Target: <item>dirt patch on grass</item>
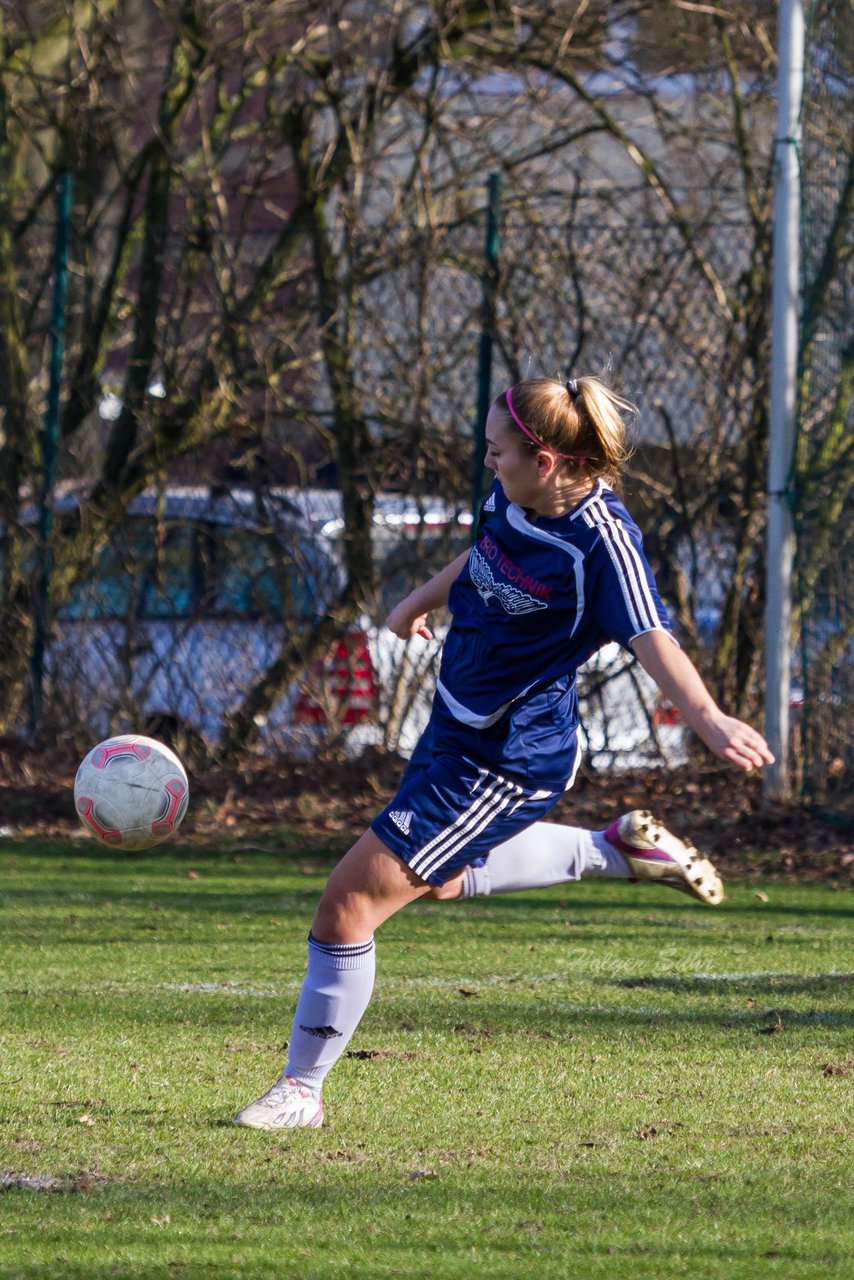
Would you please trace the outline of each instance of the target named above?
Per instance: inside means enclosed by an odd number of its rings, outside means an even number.
[[[0,1192],[19,1191],[59,1194],[84,1194],[90,1191],[97,1185],[111,1181],[95,1170],[81,1170],[76,1173],[63,1175],[43,1174],[27,1174],[12,1172],[0,1172]]]

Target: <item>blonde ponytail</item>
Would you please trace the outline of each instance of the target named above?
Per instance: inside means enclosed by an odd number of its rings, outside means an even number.
[[[544,378],[526,380],[513,386],[499,396],[495,403],[520,430],[520,441],[530,449],[543,448],[555,453],[563,466],[577,470],[583,469],[592,478],[603,477],[613,484],[618,484],[621,470],[630,454],[625,417],[636,412],[635,407],[594,376],[584,376],[566,383]]]
[[[617,480],[631,452],[627,436],[626,417],[637,413],[634,405],[608,388],[599,378],[585,375],[577,380],[579,395],[576,399],[576,407],[588,420],[598,442],[599,452],[603,465],[603,473]]]

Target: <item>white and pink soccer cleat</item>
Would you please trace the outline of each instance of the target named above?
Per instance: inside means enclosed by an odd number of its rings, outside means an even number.
[[[722,882],[712,863],[690,843],[672,834],[647,811],[632,811],[617,819],[604,833],[604,838],[618,850],[627,861],[634,880],[651,880],[692,895],[708,905],[717,905],[725,898]]]
[[[263,1096],[241,1110],[234,1120],[234,1124],[255,1129],[272,1130],[295,1127],[320,1127],[323,1122],[323,1104],[321,1098],[310,1089],[287,1075],[283,1075]]]

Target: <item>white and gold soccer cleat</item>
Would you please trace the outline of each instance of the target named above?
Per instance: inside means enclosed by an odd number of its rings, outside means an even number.
[[[627,861],[634,880],[650,880],[690,894],[708,905],[718,905],[723,901],[724,893],[722,882],[712,863],[690,843],[672,834],[646,810],[628,812],[617,820],[604,832],[604,838],[618,850]]]

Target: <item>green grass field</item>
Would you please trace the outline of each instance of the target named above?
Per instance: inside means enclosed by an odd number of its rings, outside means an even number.
[[[854,1079],[852,892],[790,884],[732,885],[724,907],[711,911],[667,890],[603,882],[463,904],[420,904],[388,923],[379,936],[377,994],[345,1058],[327,1082],[325,1128],[281,1135],[235,1129],[230,1117],[278,1076],[304,963],[304,939],[333,849],[287,850],[280,852],[177,849],[119,858],[86,842],[47,846],[3,842],[0,849],[3,1012],[0,1063],[0,1274],[4,1277],[293,1277],[305,1280],[388,1277],[581,1277],[850,1277],[854,1272],[852,1093]]]

